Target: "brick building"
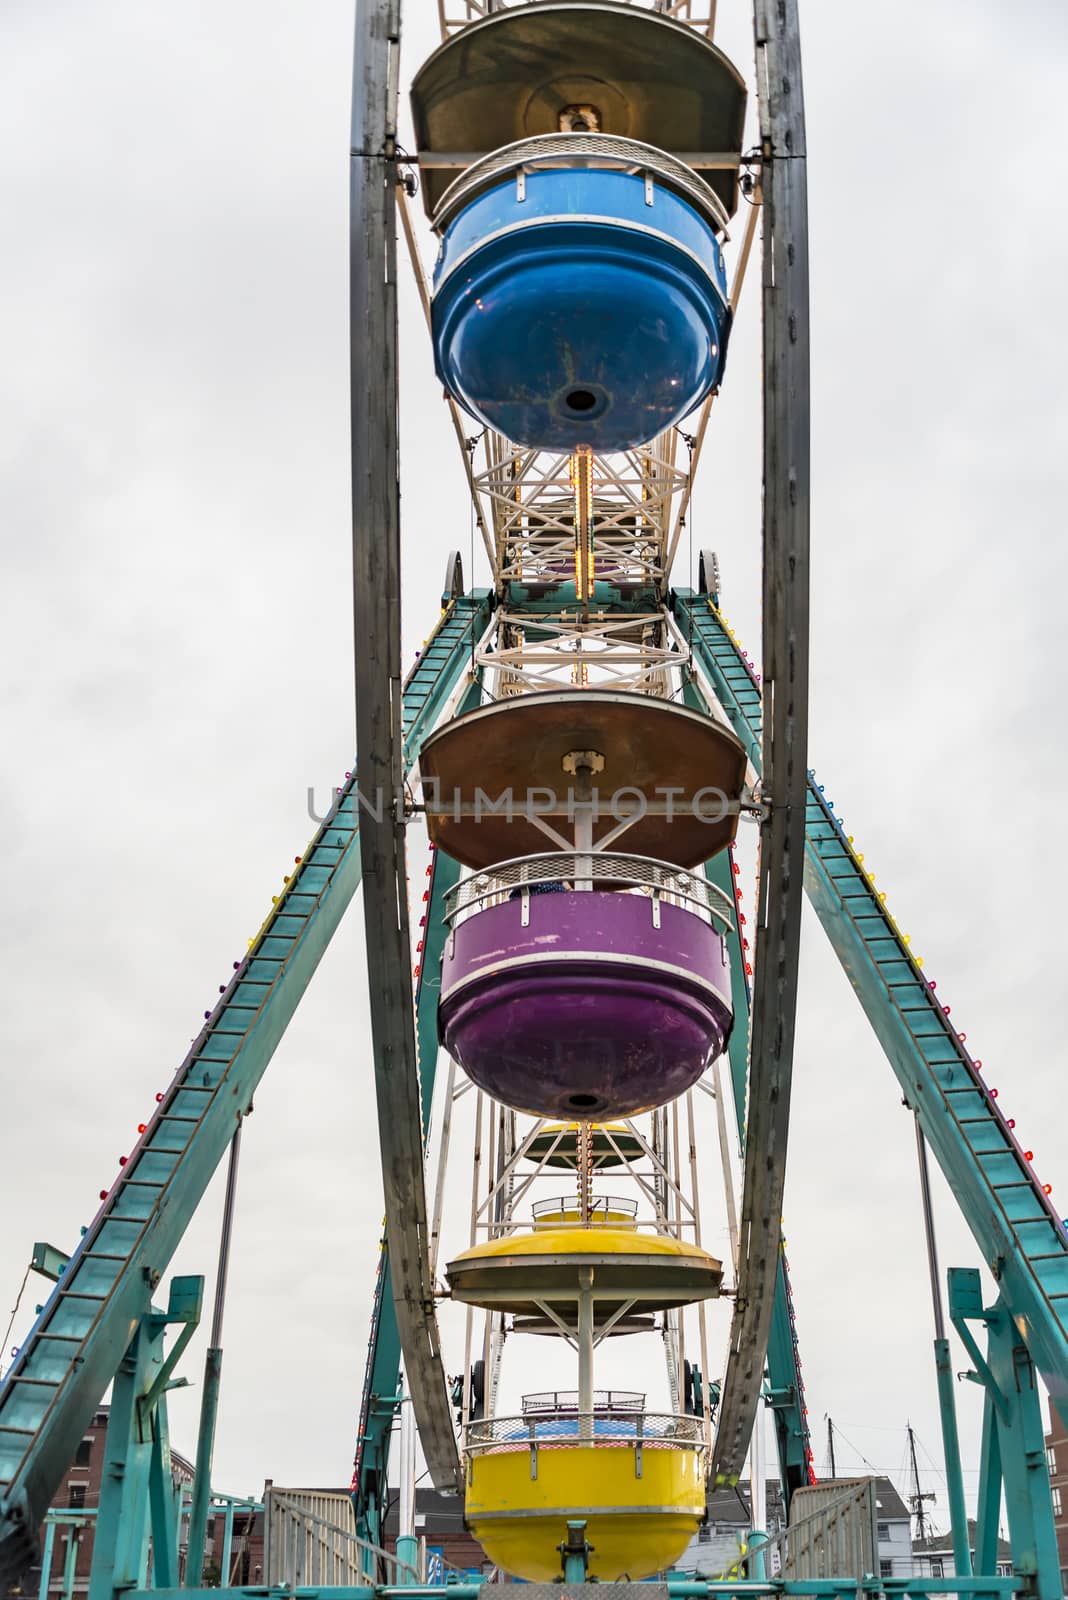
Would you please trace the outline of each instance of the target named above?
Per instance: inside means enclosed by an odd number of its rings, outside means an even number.
[[[1050,1430],[1045,1437],[1047,1460],[1050,1477],[1054,1517],[1063,1583],[1068,1592],[1068,1430],[1052,1402],[1049,1407],[1050,1415]]]
[[[425,1537],[429,1561],[436,1553],[443,1560],[446,1570],[450,1568],[466,1573],[477,1572],[490,1573],[493,1569],[482,1548],[464,1526],[462,1497],[444,1495],[431,1488],[416,1487],[415,1530],[417,1536]],[[393,1490],[390,1512],[386,1520],[384,1535],[385,1548],[395,1552],[398,1527],[398,1490]]]

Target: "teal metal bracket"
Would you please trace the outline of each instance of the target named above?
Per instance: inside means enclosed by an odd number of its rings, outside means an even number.
[[[70,1258],[67,1254],[44,1241],[34,1243],[31,1260],[32,1270],[54,1282],[58,1282],[64,1271]]]
[[[1001,1297],[990,1307],[984,1307],[978,1269],[949,1269],[949,1315],[976,1368],[968,1376],[985,1389],[985,1403],[975,1575],[984,1579],[994,1575],[998,1514],[1003,1486],[1015,1570],[1036,1600],[1062,1600],[1063,1593],[1036,1371],[1025,1343]],[[969,1324],[983,1322],[988,1337],[985,1359]]]
[[[172,1380],[172,1375],[181,1356],[197,1329],[202,1315],[204,1292],[204,1276],[188,1276],[171,1279],[167,1312],[163,1314],[153,1311],[148,1314],[160,1322],[161,1328],[170,1325],[181,1325],[182,1330],[149,1389],[138,1402],[141,1419],[147,1419],[165,1390],[187,1385],[188,1379]]]
[[[585,1519],[569,1520],[566,1525],[566,1535],[564,1541],[557,1547],[561,1556],[563,1583],[569,1585],[586,1583],[589,1557],[594,1551],[595,1547],[589,1544],[585,1536],[586,1524]]]

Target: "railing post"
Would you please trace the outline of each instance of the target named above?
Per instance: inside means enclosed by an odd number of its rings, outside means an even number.
[[[223,1587],[228,1587],[231,1581],[233,1533],[234,1529],[234,1503],[232,1499],[227,1501],[225,1514],[221,1566],[221,1583]]]
[[[49,1516],[46,1520],[44,1543],[42,1556],[41,1577],[39,1593],[39,1600],[47,1600],[53,1553],[56,1523]]]

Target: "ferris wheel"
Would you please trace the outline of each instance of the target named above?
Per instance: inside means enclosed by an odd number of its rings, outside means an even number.
[[[391,1292],[420,1441],[435,1484],[466,1483],[468,1521],[493,1560],[519,1577],[552,1578],[571,1509],[583,1505],[590,1576],[640,1578],[669,1567],[704,1519],[707,1479],[737,1482],[750,1443],[776,1310],[790,1356],[783,1456],[791,1488],[807,1481],[810,1457],[780,1242],[805,824],[807,608],[807,289],[803,115],[795,18],[758,15],[759,147],[745,150],[746,80],[715,44],[713,15],[688,5],[546,4],[442,9],[442,44],[413,77],[414,160],[397,147],[398,13],[390,4],[360,9],[353,125],[353,455],[359,787],[384,803],[360,826]],[[423,283],[407,168],[416,164],[439,258],[422,298],[494,585],[450,712],[427,739],[405,741],[396,604],[400,584],[395,279],[398,232]],[[765,266],[765,737],[741,738],[693,650],[694,625],[669,583],[760,214]],[[444,1164],[471,1160],[445,1130],[434,1213],[418,1178],[438,1036],[450,1059],[444,1131],[458,1094],[476,1086],[468,1249],[444,1259],[449,1296],[468,1307],[457,1450],[444,1352],[434,1311]],[[707,1079],[732,1037],[748,1159],[727,1277],[734,1308],[722,1390],[709,1374],[707,1310],[724,1288],[724,1265],[701,1247],[700,1173],[727,1143],[723,1095]],[[434,861],[422,929],[422,979],[413,1014],[405,887],[409,768],[417,758]],[[575,1390],[525,1395],[517,1415],[498,1414],[499,1378],[516,1345],[563,1339],[576,1355]],[[595,1385],[596,1351],[625,1334],[638,1371],[650,1335],[667,1356],[665,1409]],[[741,941],[730,849],[745,813],[762,828],[760,882],[753,943]],[[703,1087],[716,1097],[722,1142],[699,1125],[694,1102]],[[365,1416],[354,1486],[364,1496],[369,1419]],[[703,559],[706,613],[717,589],[711,551]],[[416,1040],[424,1008],[437,1010],[437,1034]],[[547,1193],[563,1168],[575,1175],[571,1195]],[[599,1189],[608,1168],[619,1196]]]
[[[938,1378],[958,1577],[992,1574],[1003,1487],[1019,1586],[1044,1598],[1060,1594],[1036,1378],[1068,1402],[1068,1236],[958,1031],[937,999],[808,764],[808,270],[804,109],[795,0],[755,0],[753,74],[717,44],[715,0],[439,0],[440,43],[412,76],[413,150],[400,141],[401,0],[357,0],[351,151],[351,331],[356,764],[108,1190],[0,1388],[0,1574],[15,1581],[34,1564],[39,1529],[73,1449],[109,1383],[116,1419],[91,1600],[145,1591],[149,1539],[156,1589],[177,1587],[175,1512],[166,1490],[166,1388],[202,1305],[202,1279],[172,1279],[166,1310],[152,1298],[211,1177],[229,1151],[231,1175],[189,1541],[204,1548],[227,1244],[241,1131],[255,1089],[346,908],[361,888],[385,1212],[351,1488],[362,1590],[380,1587],[399,1417],[403,1551],[412,1556],[416,1435],[433,1485],[455,1498],[497,1573],[532,1582],[640,1581],[671,1572],[705,1520],[710,1489],[751,1479],[754,1534],[744,1568],[706,1591],[775,1593],[798,1567],[801,1538],[762,1551],[765,1421],[792,1525],[816,1480],[782,1224],[803,889],[814,905],[914,1113],[924,1185],[929,1152],[947,1175],[1000,1294],[985,1306],[976,1272],[950,1273],[948,1315],[973,1359],[986,1407],[978,1531],[968,1540],[943,1292],[929,1232]],[[763,388],[762,634],[759,672],[723,617],[716,552],[700,551],[696,590],[674,579],[718,394],[731,380],[731,327],[741,315],[760,317]],[[441,609],[409,673],[402,671],[398,279],[411,271],[426,320],[425,367],[443,389],[468,496],[446,513]],[[469,519],[492,581],[477,588],[457,548]],[[737,848],[743,829],[757,851],[753,896]],[[838,1594],[849,1573],[823,1569],[810,1593]],[[410,880],[425,841],[425,888]]]

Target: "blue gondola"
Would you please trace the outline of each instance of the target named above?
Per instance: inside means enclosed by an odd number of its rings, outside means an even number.
[[[588,136],[588,151],[551,153],[552,139],[531,140],[495,155],[490,173],[475,167],[444,197],[436,221],[443,240],[434,280],[433,335],[438,374],[448,391],[476,418],[523,446],[571,451],[582,443],[604,453],[638,447],[687,416],[720,381],[730,320],[724,264],[719,238],[726,216],[713,192],[683,164],[650,148],[613,138],[611,154],[599,155],[597,136]]]

